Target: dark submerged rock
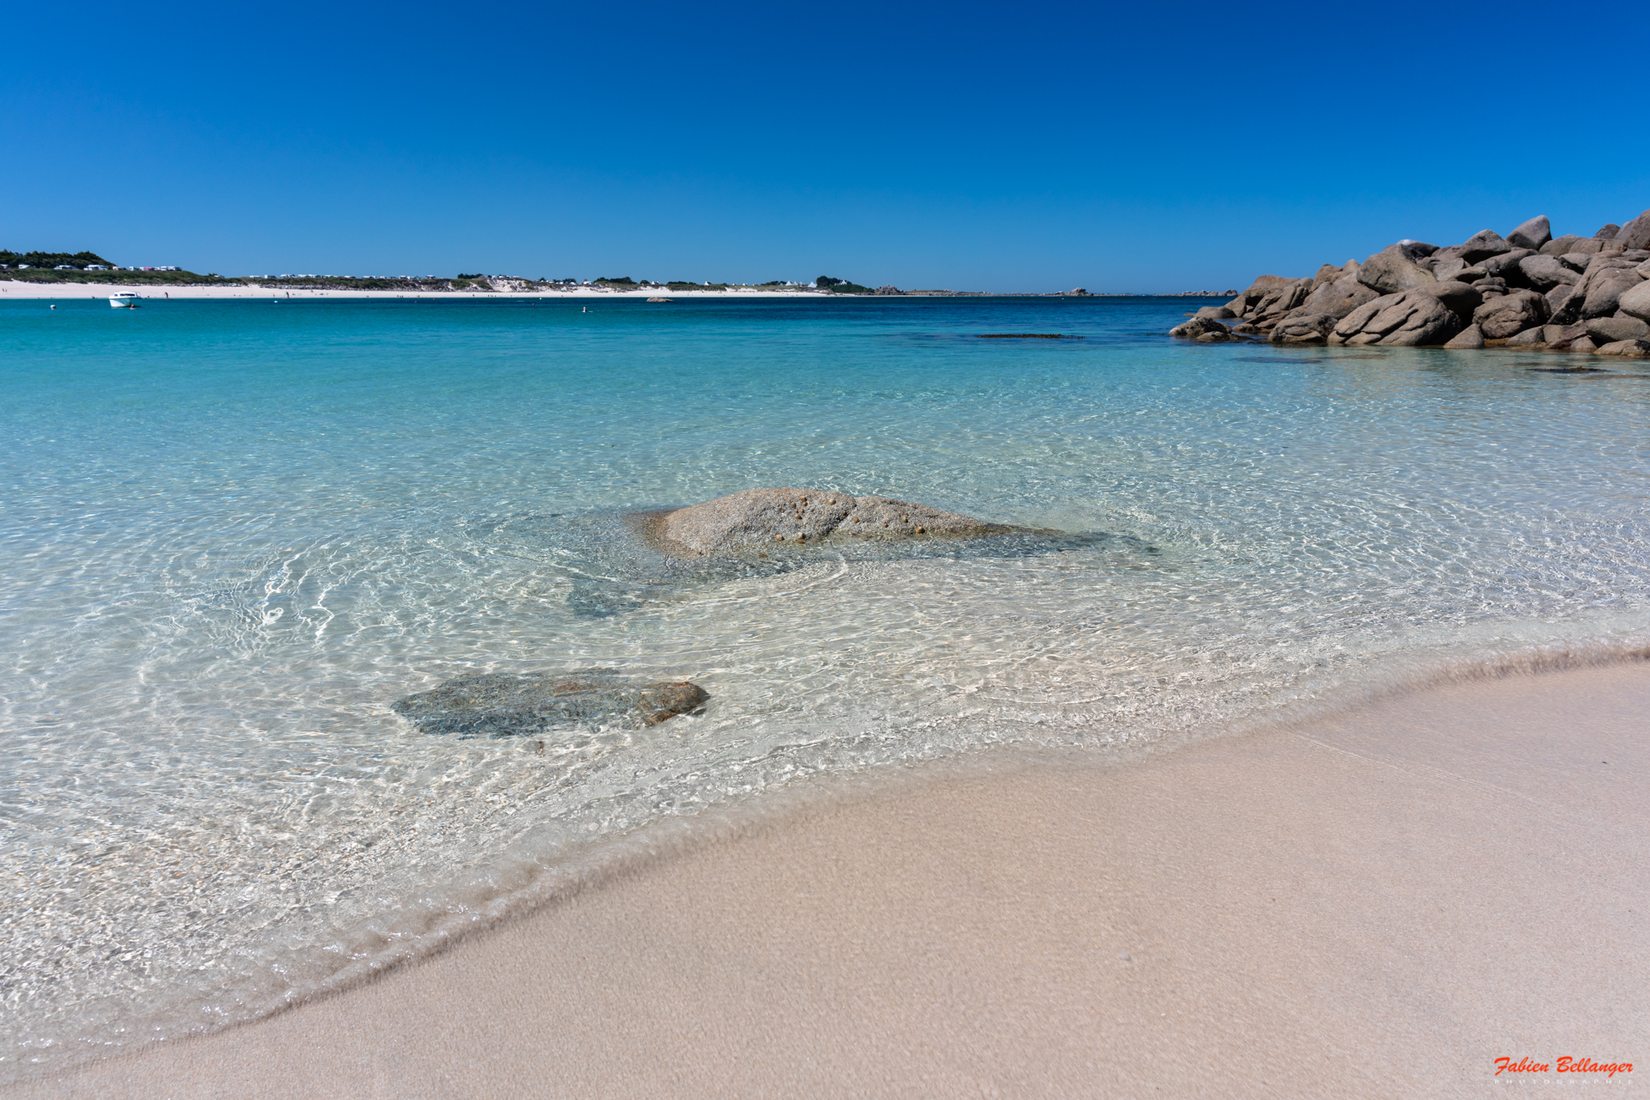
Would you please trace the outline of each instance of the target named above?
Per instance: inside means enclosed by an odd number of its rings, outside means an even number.
[[[540,733],[553,728],[623,724],[649,727],[702,708],[710,695],[689,681],[638,682],[606,668],[575,672],[493,673],[454,678],[431,690],[410,695],[392,704],[392,710],[415,724],[422,732],[470,737],[505,737]]]

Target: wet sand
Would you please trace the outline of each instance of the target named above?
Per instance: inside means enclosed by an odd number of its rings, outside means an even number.
[[[8,1096],[317,1096],[688,1095],[1479,1096],[1587,1084],[1589,1097],[1643,1093],[1650,1071],[1650,668],[1640,663],[1430,689],[1297,729],[1219,739],[1109,767],[1067,757],[917,774],[817,803],[632,866],[568,898],[414,966],[255,1024],[158,1047],[2,1092]],[[1494,1074],[1500,1056],[1556,1066],[1559,1056],[1636,1064],[1631,1074]]]

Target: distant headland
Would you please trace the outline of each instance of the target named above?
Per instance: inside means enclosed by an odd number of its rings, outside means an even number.
[[[1650,358],[1650,213],[1649,209],[1624,225],[1608,224],[1589,236],[1553,236],[1547,216],[1535,216],[1504,236],[1486,228],[1460,244],[1444,247],[1408,240],[1399,241],[1362,261],[1323,265],[1312,277],[1295,279],[1265,275],[1226,305],[1203,308],[1169,335],[1207,343],[1256,338],[1284,345],[1332,345],[1439,346],[1450,349],[1501,347],[1576,352],[1627,358]]]
[[[519,296],[574,296],[597,295],[657,298],[672,296],[815,297],[856,296],[885,297],[1133,297],[1142,295],[1093,293],[1081,287],[1063,291],[1002,294],[977,290],[905,289],[890,285],[871,286],[824,274],[809,282],[772,280],[754,283],[639,279],[628,276],[541,278],[474,272],[450,276],[424,275],[263,274],[230,276],[197,272],[173,265],[119,265],[93,252],[19,252],[0,249],[0,290],[14,297],[92,296],[117,290],[162,292],[180,297],[246,297],[278,292],[299,296],[421,296],[440,295]],[[1220,291],[1195,290],[1151,297],[1231,297],[1236,289]]]

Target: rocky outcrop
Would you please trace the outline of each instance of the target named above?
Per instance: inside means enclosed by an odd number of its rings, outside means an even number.
[[[1470,325],[1443,345],[1446,349],[1457,350],[1473,350],[1485,347],[1485,339],[1481,330],[1475,325]]]
[[[1546,322],[1548,315],[1547,303],[1541,295],[1529,290],[1520,290],[1488,298],[1474,311],[1472,319],[1487,340],[1509,339],[1528,329],[1538,328]]]
[[[1557,257],[1537,253],[1526,256],[1519,261],[1519,276],[1531,288],[1545,292],[1559,286],[1572,286],[1579,278],[1579,270],[1565,264]]]
[[[1411,240],[1400,241],[1359,262],[1323,265],[1308,279],[1265,275],[1224,306],[1206,307],[1170,334],[1203,343],[1262,337],[1280,345],[1352,345],[1545,348],[1604,353],[1604,348],[1644,339],[1637,322],[1650,322],[1650,210],[1620,226],[1609,224],[1590,236],[1554,236],[1546,216],[1532,217],[1504,236],[1487,228],[1459,244],[1442,247]],[[1609,354],[1631,355],[1631,348]]]
[[[1593,260],[1563,303],[1554,312],[1555,319],[1563,323],[1609,316],[1618,311],[1621,297],[1644,281],[1635,269],[1634,262],[1622,254],[1601,253]]]
[[[1337,325],[1336,315],[1326,312],[1312,312],[1304,308],[1291,313],[1278,323],[1269,336],[1272,343],[1296,345],[1324,344]]]
[[[1614,242],[1626,251],[1650,249],[1650,211],[1646,211],[1630,221],[1617,232]]]
[[[1395,294],[1409,289],[1429,287],[1437,283],[1436,277],[1416,263],[1406,242],[1393,245],[1372,256],[1363,263],[1357,275],[1358,280],[1380,295]]]
[[[1550,220],[1544,215],[1538,215],[1522,224],[1507,235],[1507,240],[1515,246],[1535,250],[1539,250],[1552,239]]]
[[[1618,299],[1618,312],[1643,320],[1650,321],[1650,281],[1646,281],[1623,292]],[[1638,270],[1646,280],[1650,280],[1642,265]]]
[[[1336,319],[1344,317],[1354,309],[1380,296],[1383,292],[1375,289],[1360,279],[1358,270],[1352,270],[1316,286],[1292,314],[1326,314]]]
[[[967,539],[1014,533],[1023,530],[900,500],[873,496],[857,496],[825,490],[793,488],[760,488],[735,493],[705,503],[641,517],[640,528],[645,539],[658,550],[677,557],[734,556],[757,553],[778,544],[817,545],[835,541],[883,541],[927,539]]]
[[[648,727],[701,709],[710,696],[698,685],[685,681],[646,682],[629,679],[612,670],[598,669],[570,673],[542,672],[523,674],[492,673],[460,677],[393,703],[391,709],[417,726],[422,732],[467,737],[505,737],[541,733],[557,727],[584,727],[615,724]]]
[[[1231,330],[1212,317],[1194,316],[1192,319],[1170,330],[1169,336],[1202,342],[1224,342],[1235,338]]]
[[[1600,346],[1615,342],[1650,338],[1650,322],[1626,314],[1592,319],[1584,324],[1584,332]]]
[[[1603,356],[1608,356],[1639,359],[1650,358],[1650,340],[1636,339],[1618,341],[1599,345],[1596,350],[1596,354]]]
[[[1491,229],[1483,229],[1456,248],[1462,257],[1470,264],[1482,261],[1511,250],[1513,245]]]
[[[1354,346],[1380,343],[1389,346],[1420,346],[1443,343],[1462,329],[1461,319],[1440,300],[1423,290],[1410,290],[1384,296],[1357,308],[1336,324],[1327,339],[1327,343]]]

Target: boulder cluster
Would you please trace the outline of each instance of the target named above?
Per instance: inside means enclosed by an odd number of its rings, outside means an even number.
[[[1280,345],[1423,346],[1469,349],[1500,346],[1571,351],[1632,358],[1650,358],[1650,210],[1622,225],[1607,225],[1589,237],[1553,236],[1547,216],[1534,217],[1504,236],[1486,228],[1459,245],[1441,247],[1406,239],[1359,262],[1324,266],[1309,278],[1261,277],[1225,306],[1205,307],[1169,335],[1204,343],[1263,338]]]

